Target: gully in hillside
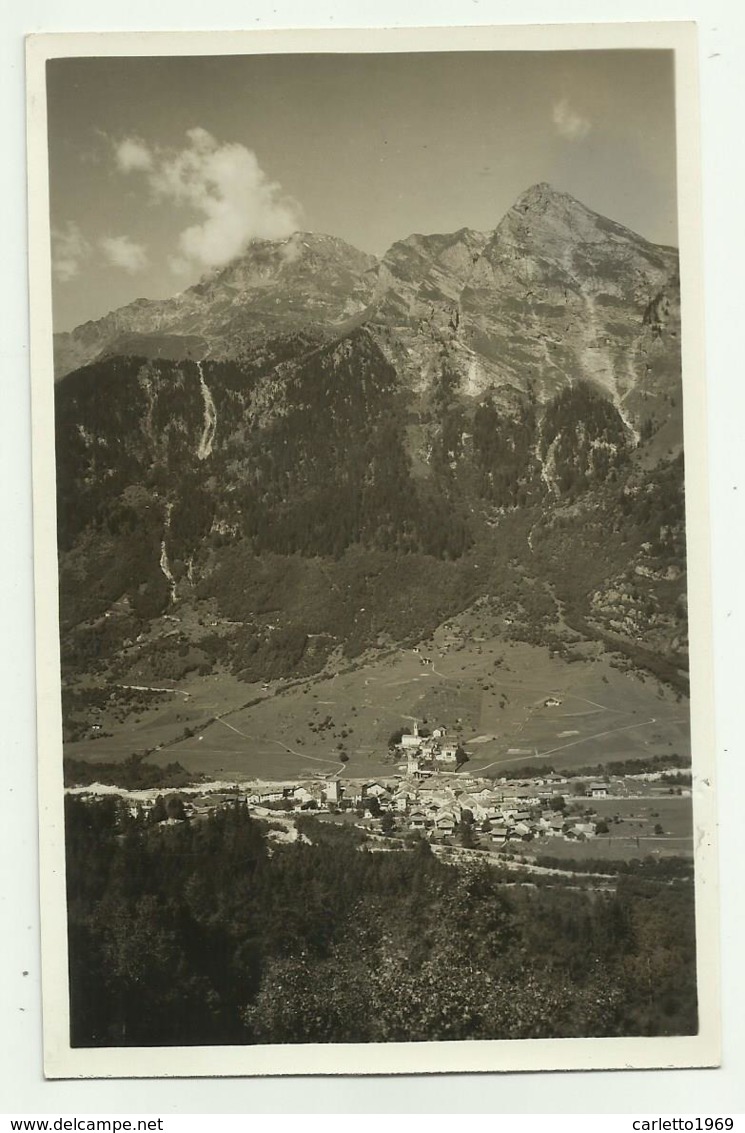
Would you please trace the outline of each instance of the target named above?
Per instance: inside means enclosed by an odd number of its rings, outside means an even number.
[[[211,455],[217,426],[217,416],[214,401],[210,390],[204,378],[202,361],[197,361],[197,366],[204,405],[204,428],[199,443],[197,453],[198,458],[201,462]]]

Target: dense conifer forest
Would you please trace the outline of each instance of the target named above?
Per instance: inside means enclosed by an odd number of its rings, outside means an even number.
[[[440,863],[425,842],[414,839],[406,851],[372,853],[360,833],[300,818],[304,838],[288,845],[269,842],[266,825],[251,818],[244,804],[227,805],[201,820],[162,822],[131,813],[116,797],[92,803],[69,795],[66,802],[72,1045],[77,1046],[229,1044],[688,1034],[696,1031],[695,950],[691,879],[669,872],[618,876],[611,890],[567,884],[517,885],[497,868],[484,865],[453,866]]]
[[[616,408],[600,390],[580,380],[540,406],[531,388],[508,412],[489,394],[468,405],[460,396],[446,351],[430,394],[416,410],[397,383],[395,371],[363,328],[331,342],[300,335],[269,340],[243,359],[200,364],[213,394],[220,435],[208,462],[198,459],[198,440],[204,424],[196,363],[120,356],[96,362],[68,376],[57,389],[58,507],[63,668],[67,674],[98,672],[172,605],[174,588],[182,601],[215,602],[219,615],[235,624],[216,633],[149,644],[146,651],[152,673],[173,680],[222,665],[249,682],[319,672],[336,647],[352,658],[371,647],[424,636],[482,594],[497,595],[510,610],[513,636],[534,643],[545,642],[561,603],[578,633],[602,638],[614,613],[604,606],[603,590],[631,590],[635,625],[609,646],[633,653],[632,661],[685,688],[683,653],[667,661],[671,629],[644,643],[655,616],[684,628],[685,542],[682,456],[669,454],[650,469],[632,461],[627,430]],[[412,457],[409,429],[419,429],[430,457],[425,476]],[[282,625],[269,633],[261,624],[268,610],[280,611]],[[646,547],[643,580],[635,568]]]

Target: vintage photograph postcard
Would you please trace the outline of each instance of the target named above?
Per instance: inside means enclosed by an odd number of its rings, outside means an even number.
[[[392,31],[45,35],[28,42],[29,172],[42,923],[46,1072],[50,1077],[385,1073],[705,1066],[719,1062],[717,916],[696,46],[692,24],[630,24]]]

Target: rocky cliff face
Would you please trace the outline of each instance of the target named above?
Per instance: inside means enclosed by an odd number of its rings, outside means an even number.
[[[300,232],[282,242],[257,241],[238,259],[170,300],[141,300],[55,339],[58,376],[104,355],[126,353],[168,358],[240,358],[265,336],[308,328],[331,338],[363,322],[414,395],[427,395],[446,361],[462,397],[475,399],[489,392],[507,407],[529,391],[542,402],[581,378],[603,388],[635,438],[647,417],[664,417],[666,402],[678,395],[680,363],[679,290],[676,250],[655,245],[547,185],[539,184],[524,193],[490,234],[464,229],[446,235],[413,235],[393,245],[380,262],[333,237]]]
[[[477,397],[492,391],[506,406],[530,389],[542,402],[579,378],[589,380],[606,391],[634,436],[646,416],[657,410],[679,385],[679,288],[676,250],[654,246],[630,231],[594,213],[569,196],[538,184],[523,194],[490,235],[463,230],[448,237],[412,237],[389,250],[378,273],[383,295],[372,320],[384,348],[417,393],[427,391],[445,353],[464,396]],[[664,321],[656,316],[664,308]]]
[[[543,398],[580,377],[602,386],[620,409],[631,390],[643,379],[648,344],[643,315],[653,297],[677,276],[677,255],[674,250],[656,247],[626,229],[590,211],[568,195],[555,192],[546,185],[537,185],[521,196],[492,234],[460,298],[469,346],[492,362],[503,382],[522,385],[529,374]]]

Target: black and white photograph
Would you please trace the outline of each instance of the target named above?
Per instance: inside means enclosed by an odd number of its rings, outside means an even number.
[[[692,28],[633,25],[551,36],[548,29],[370,36],[216,37],[42,37],[31,43],[30,130],[34,432],[45,1022],[48,1075],[393,1072],[412,1070],[714,1065],[718,1059],[715,835],[710,718],[706,496]]]

